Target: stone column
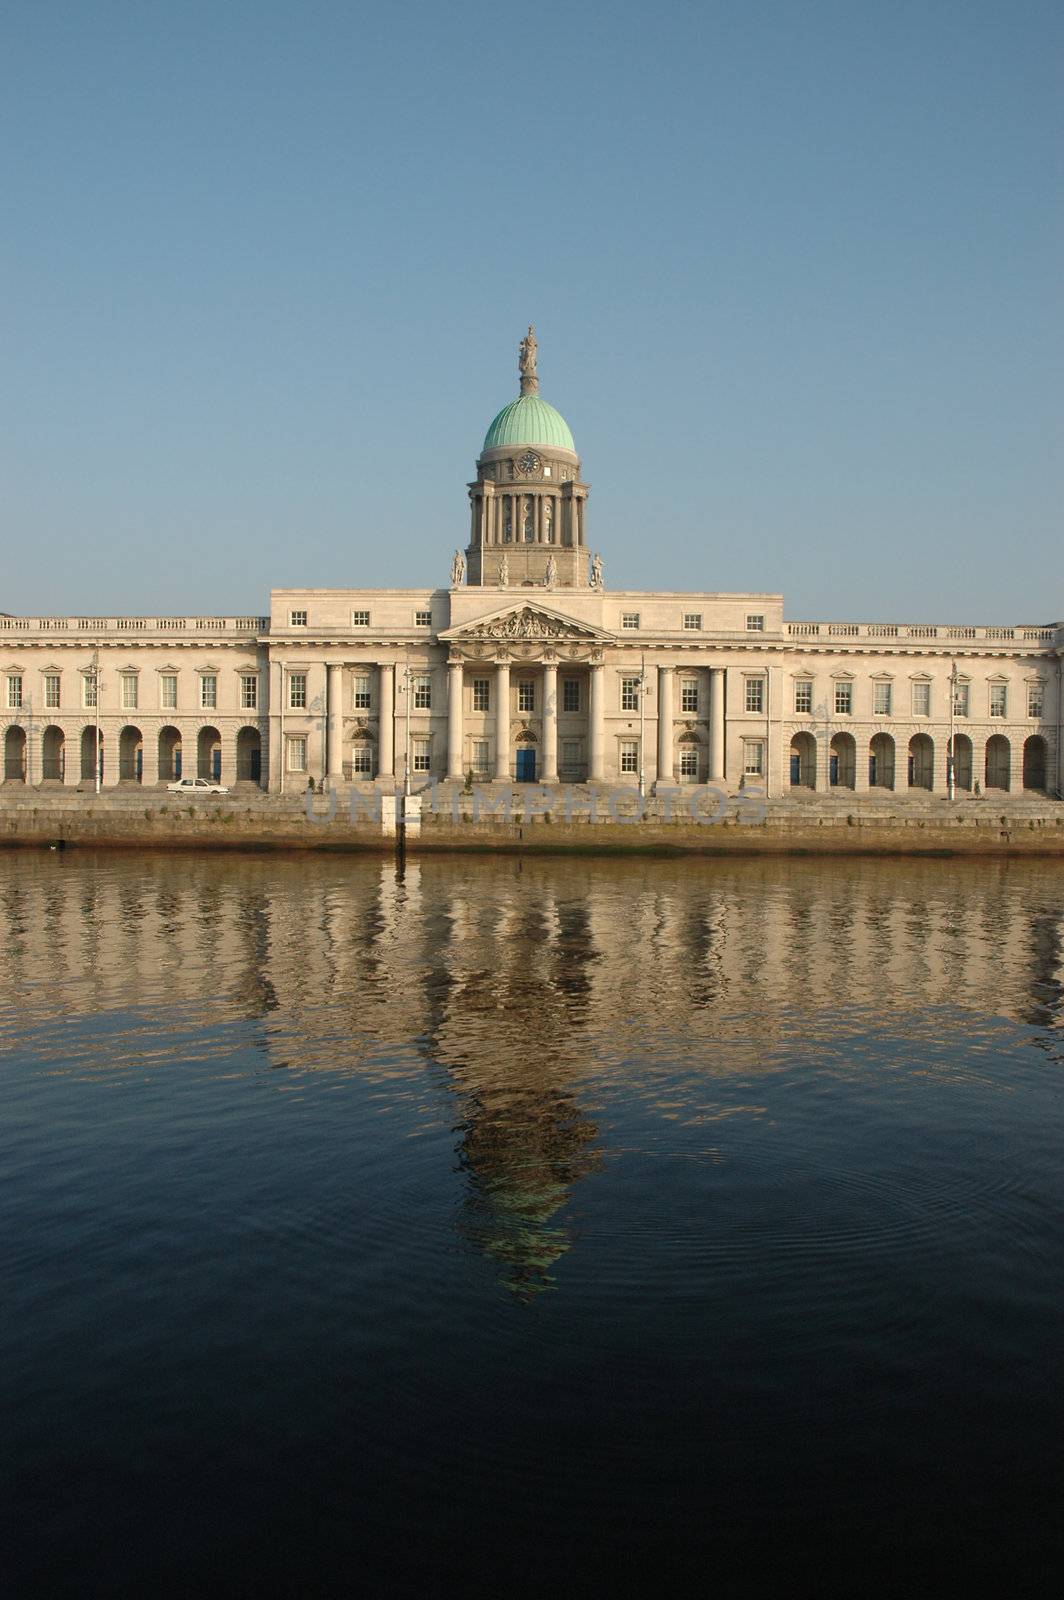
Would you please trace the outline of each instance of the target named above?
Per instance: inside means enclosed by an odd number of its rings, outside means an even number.
[[[589,724],[590,761],[589,779],[594,782],[604,782],[604,666],[600,663],[591,665],[590,674]]]
[[[461,779],[463,774],[463,665],[460,660],[448,662],[448,703],[447,774],[450,779]]]
[[[673,780],[673,691],[674,671],[672,667],[658,666],[658,729],[657,752],[657,785],[670,785]]]
[[[327,663],[327,742],[326,761],[327,773],[333,787],[342,782],[342,750],[343,716],[342,694],[343,664]]]
[[[710,782],[720,782],[725,780],[725,728],[724,705],[725,669],[714,667],[709,671],[709,770],[708,777]]]
[[[497,781],[510,782],[510,663],[507,659],[496,662],[496,681],[495,685],[496,705],[495,721],[496,731],[495,776]]]
[[[395,669],[393,664],[381,664],[378,669],[379,676],[378,693],[379,707],[378,758],[378,779],[392,780],[394,776],[394,677]]]
[[[558,782],[557,745],[558,728],[557,717],[557,664],[552,662],[545,662],[543,667],[542,762],[541,780],[545,783],[554,784]]]

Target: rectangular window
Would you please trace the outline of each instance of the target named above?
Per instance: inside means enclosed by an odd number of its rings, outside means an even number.
[[[56,674],[46,674],[44,679],[45,705],[49,708],[58,708],[60,704],[60,676]]]
[[[745,711],[755,713],[764,713],[764,680],[760,678],[746,678],[745,683]]]
[[[160,704],[163,709],[175,709],[177,705],[177,674],[162,674],[159,679],[160,687]]]
[[[122,676],[122,709],[136,709],[138,705],[138,679],[130,673]]]
[[[371,691],[370,678],[368,674],[355,674],[352,681],[352,705],[354,710],[368,710],[371,705]]]
[[[256,675],[243,674],[240,678],[240,703],[242,709],[258,709],[258,679]]]
[[[289,708],[294,709],[305,709],[307,705],[307,686],[308,678],[306,673],[294,672],[289,674]]]
[[[365,744],[360,744],[352,746],[352,774],[359,777],[372,776],[373,772],[373,759],[372,746]]]
[[[1044,714],[1044,689],[1041,683],[1027,685],[1028,718],[1041,719]]]
[[[472,763],[474,772],[478,775],[486,775],[489,770],[489,744],[487,740],[478,739],[472,741]]]
[[[924,682],[917,682],[912,685],[912,715],[917,716],[929,716],[931,707],[931,684]]]
[[[473,710],[480,712],[490,712],[490,680],[473,679]]]
[[[519,712],[533,712],[535,708],[535,697],[534,692],[535,686],[533,682],[520,681],[517,686],[517,704]]]
[[[800,680],[795,682],[794,689],[794,709],[797,714],[811,714],[813,698],[813,685],[811,680]]]
[[[892,714],[892,684],[888,682],[875,682],[874,687],[874,715],[888,717]]]
[[[1007,714],[1007,686],[1003,684],[991,684],[990,689],[990,697],[989,712],[991,717],[1000,717],[1004,718]]]
[[[307,768],[307,739],[303,736],[297,736],[288,738],[288,770],[292,772],[305,772]]]
[[[431,627],[432,619],[432,615],[431,610],[417,610],[415,613],[415,625],[419,627]]]
[[[83,675],[83,706],[87,708],[96,708],[98,704],[98,680],[95,673],[90,672]]]
[[[620,744],[620,772],[628,774],[638,773],[638,741],[632,740],[622,740]]]
[[[762,776],[764,769],[764,741],[745,740],[744,745],[744,774]]]
[[[23,702],[22,677],[14,674],[7,677],[7,708],[12,709],[21,709]]]
[[[353,610],[351,614],[351,621],[352,627],[368,628],[370,624],[370,614],[369,610]]]
[[[413,705],[415,709],[431,709],[431,677],[426,674],[419,674],[414,676],[412,680],[413,696]],[[415,770],[429,770],[425,768]]]
[[[692,612],[683,614],[683,628],[687,631],[700,631],[702,628],[702,614]]]
[[[292,610],[290,613],[290,626],[295,627],[303,627],[307,626],[308,620],[308,612],[304,609]]]
[[[620,707],[622,711],[637,711],[639,707],[639,678],[633,677],[624,677],[621,681],[621,694]]]
[[[765,628],[765,619],[763,614],[747,614],[746,619],[746,630],[750,631],[763,632]]]
[[[683,679],[680,685],[680,708],[682,713],[697,713],[699,708],[698,679]]]
[[[564,713],[579,713],[580,707],[580,683],[578,679],[564,679],[562,683],[562,694],[563,698],[562,709]]]
[[[958,682],[954,685],[953,696],[954,715],[960,717],[969,717],[970,687],[967,682]]]
[[[430,744],[429,739],[413,739],[412,744],[413,755],[412,766],[414,772],[430,772]]]
[[[201,675],[201,708],[214,710],[217,706],[217,677],[211,674]]]
[[[851,682],[845,681],[835,682],[834,691],[834,709],[836,715],[852,715],[853,703],[853,686]]]
[[[681,779],[698,780],[698,749],[693,746],[682,746],[679,755],[679,768]]]
[[[637,612],[622,612],[621,619],[621,625],[623,630],[637,630],[640,625],[640,614]]]

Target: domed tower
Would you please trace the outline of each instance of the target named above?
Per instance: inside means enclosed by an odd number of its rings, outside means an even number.
[[[587,587],[589,579],[585,521],[588,487],[580,480],[580,463],[570,429],[561,414],[540,397],[535,332],[531,326],[519,347],[520,394],[500,411],[488,429],[477,465],[477,480],[469,486],[472,514],[467,560],[468,584],[480,586]]]

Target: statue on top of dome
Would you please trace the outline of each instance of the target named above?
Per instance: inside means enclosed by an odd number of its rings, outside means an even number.
[[[538,348],[533,325],[530,324],[526,337],[519,342],[519,355],[520,391],[522,395],[538,393],[537,356]]]

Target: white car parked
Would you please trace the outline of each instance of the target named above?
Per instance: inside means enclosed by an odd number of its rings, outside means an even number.
[[[225,795],[230,792],[228,787],[201,778],[185,777],[167,785],[168,792],[182,794],[198,794]]]

